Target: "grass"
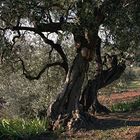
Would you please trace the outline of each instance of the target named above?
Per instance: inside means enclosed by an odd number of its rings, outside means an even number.
[[[1,119],[0,122],[0,140],[20,140],[18,139],[28,140],[32,138],[36,138],[36,136],[38,136],[43,133],[49,132],[48,129],[48,120],[32,119],[34,120],[16,119]],[[117,128],[106,130],[95,130],[91,136],[92,136],[98,139],[107,140],[112,140],[119,139],[117,138],[122,136],[120,136],[120,132],[122,132],[122,129],[125,133],[127,126],[126,128],[125,126],[118,129]],[[128,102],[116,104],[112,106],[112,110],[113,112],[124,111],[130,111],[140,107],[140,98],[132,102]],[[90,139],[88,135],[84,135],[84,132],[82,138],[75,137],[73,137],[73,140],[80,139],[80,138],[83,139],[83,138],[88,140]],[[50,136],[51,139],[54,134]],[[116,135],[117,133],[117,137]],[[47,138],[46,136],[45,138]]]
[[[132,81],[128,84],[128,88],[131,89],[136,89],[140,88],[140,81],[138,80],[134,80],[136,81]]]
[[[125,102],[112,105],[111,109],[113,113],[114,112],[126,112],[134,110],[140,108],[140,98],[138,98],[138,99],[132,102]]]
[[[0,139],[10,139],[8,138],[16,140],[17,139],[27,139],[33,136],[38,135],[42,133],[47,131],[48,125],[48,121],[46,120],[33,119],[33,120],[17,119],[1,119],[0,122]]]

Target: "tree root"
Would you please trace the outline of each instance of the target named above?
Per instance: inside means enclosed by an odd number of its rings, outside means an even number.
[[[92,105],[96,113],[102,114],[101,113],[107,114],[111,113],[111,110],[110,110],[105,106],[101,104],[97,101],[98,102],[94,105]]]
[[[71,114],[59,115],[57,120],[52,123],[52,129],[53,131],[58,129],[65,128],[65,130],[70,130],[74,131],[83,130],[88,130],[89,128],[93,128],[95,126],[96,122],[96,118],[92,115],[88,114],[90,113],[84,113],[86,112],[79,113],[79,111],[75,110],[77,111],[73,111]]]

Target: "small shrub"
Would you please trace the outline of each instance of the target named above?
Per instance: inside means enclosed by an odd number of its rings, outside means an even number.
[[[47,131],[48,125],[48,121],[46,120],[42,120],[36,119],[32,120],[16,119],[3,119],[1,120],[0,121],[0,139],[6,138],[15,139],[27,139],[32,136],[38,135],[42,133]]]
[[[139,108],[140,106],[140,98],[139,98],[133,102],[125,102],[112,105],[112,107],[111,108],[112,112],[125,112],[134,110]]]

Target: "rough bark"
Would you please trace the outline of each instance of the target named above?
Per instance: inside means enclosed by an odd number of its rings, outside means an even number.
[[[94,119],[88,114],[89,107],[90,109],[91,105],[95,111],[96,109],[96,112],[104,112],[108,113],[109,111],[106,107],[100,104],[97,98],[97,94],[99,89],[104,87],[120,77],[125,68],[125,65],[118,64],[112,65],[112,67],[106,70],[103,70],[103,67],[101,55],[101,40],[98,36],[98,31],[99,27],[102,23],[104,20],[104,16],[100,8],[95,8],[95,12],[94,14],[97,25],[91,32],[90,28],[85,35],[85,29],[78,27],[80,29],[84,31],[79,34],[76,32],[79,30],[76,30],[72,31],[75,41],[77,44],[77,56],[76,56],[72,66],[69,71],[67,75],[67,78],[62,91],[58,96],[56,99],[48,109],[47,114],[51,119],[53,128],[57,127],[61,124],[66,125],[70,128],[74,127],[79,128],[85,127],[89,125],[88,120],[87,122],[88,118],[92,124]],[[58,30],[62,30],[62,26],[61,22],[59,23],[51,23],[47,25],[43,24],[39,25],[35,28],[17,27],[13,27],[13,30],[28,30],[33,31],[41,36],[45,43],[50,44],[60,55],[63,61],[62,66],[65,70],[67,74],[68,69],[67,60],[65,55],[61,48],[58,44],[54,44],[52,41],[47,39],[42,32],[57,32]],[[88,64],[92,59],[92,53],[95,54],[96,68],[96,75],[94,79],[88,81],[88,83],[83,92],[81,96],[81,91],[84,80],[85,75],[88,69]]]
[[[93,111],[96,111],[98,113],[105,112],[103,113],[108,113],[111,111],[104,106],[100,104],[97,98],[97,96],[98,90],[110,84],[114,81],[118,79],[124,71],[126,67],[125,64],[118,64],[118,65],[112,68],[110,68],[106,70],[102,70],[102,72],[100,74],[96,75],[97,76],[93,79],[88,81],[88,83],[85,88],[82,94],[82,96],[80,102],[83,106],[84,111],[88,111],[91,106],[92,106]]]
[[[66,116],[66,120],[67,119],[73,118],[73,117],[75,113],[79,114],[80,110],[79,104],[79,100],[81,93],[82,83],[83,85],[85,75],[88,69],[88,65],[89,65],[87,60],[82,57],[80,53],[78,53],[69,72],[64,86],[63,90],[58,96],[55,101],[49,108],[47,113],[48,117],[50,117],[54,122],[55,125],[60,119],[60,117],[62,121]]]

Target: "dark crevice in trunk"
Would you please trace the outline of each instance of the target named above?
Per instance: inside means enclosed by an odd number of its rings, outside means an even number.
[[[98,113],[105,112],[103,113],[108,113],[111,111],[104,106],[100,104],[97,98],[97,96],[98,90],[110,84],[114,81],[118,79],[124,71],[126,67],[125,64],[118,64],[117,66],[113,68],[109,68],[108,70],[102,70],[101,74],[95,75],[97,76],[93,79],[88,81],[88,83],[85,88],[82,94],[82,96],[80,102],[82,104],[84,111],[88,111],[91,106],[92,106],[93,111],[96,111]]]
[[[101,39],[98,37],[96,44],[96,50],[95,48],[96,57],[95,55],[96,67],[96,71],[97,73],[95,74],[99,75],[101,73],[102,69],[102,64],[101,51]]]

